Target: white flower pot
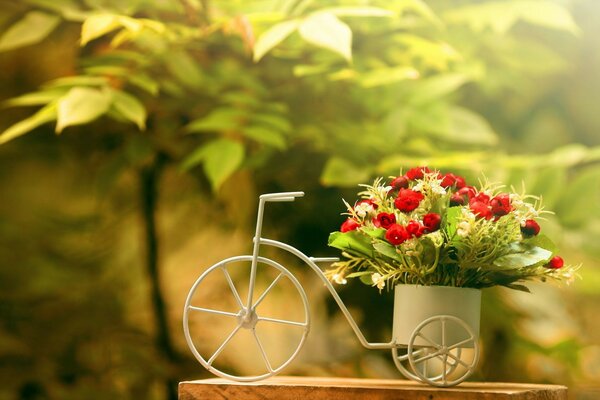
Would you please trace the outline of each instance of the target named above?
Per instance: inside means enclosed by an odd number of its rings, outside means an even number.
[[[396,343],[402,345],[408,345],[415,329],[424,321],[432,317],[446,315],[457,317],[466,323],[471,329],[477,339],[479,336],[481,293],[480,289],[435,286],[406,285],[402,284],[395,287],[394,317],[393,324],[393,337]],[[430,342],[425,341],[420,335],[414,339],[413,346],[430,346],[432,341],[436,343],[457,343],[465,339],[465,329],[456,324],[446,324],[445,329],[445,338],[442,338],[442,331],[426,325],[421,332]],[[474,347],[472,343],[465,347]]]

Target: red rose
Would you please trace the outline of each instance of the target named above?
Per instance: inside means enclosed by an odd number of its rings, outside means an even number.
[[[524,222],[521,226],[521,233],[526,237],[532,237],[538,235],[540,231],[540,227],[538,223],[534,220],[533,219],[529,219]]]
[[[441,180],[440,185],[445,188],[447,188],[453,186],[456,182],[456,177],[451,173],[447,173],[441,177]]]
[[[466,187],[466,182],[464,178],[460,176],[454,175],[455,180],[455,184],[456,188],[461,189],[465,187]]]
[[[394,203],[399,210],[403,212],[408,212],[412,211],[418,207],[421,201],[425,197],[419,192],[414,191],[410,189],[400,189],[398,195]]]
[[[464,197],[457,193],[454,193],[450,198],[450,206],[458,206],[463,205],[465,204],[465,200]]]
[[[510,203],[510,196],[507,194],[499,194],[493,198],[490,202],[491,209],[492,213],[496,216],[502,216],[507,214],[512,211],[512,207]]]
[[[430,213],[423,216],[423,224],[425,227],[426,232],[433,232],[439,229],[440,227],[441,221],[441,217],[439,214],[435,213]]]
[[[471,198],[471,201],[475,201],[484,203],[485,204],[489,204],[490,200],[490,196],[484,193],[485,192],[480,192],[475,195],[475,196]]]
[[[390,226],[396,223],[396,218],[394,214],[392,213],[379,213],[376,218],[373,218],[372,222],[376,227],[380,227],[386,229],[390,228]]]
[[[461,188],[460,188],[457,193],[463,196],[467,196],[469,199],[473,198],[476,194],[475,188],[471,186],[465,186]]]
[[[360,225],[358,222],[351,218],[348,218],[341,226],[339,231],[343,233],[347,232],[352,231],[357,229]]]
[[[558,269],[562,268],[564,265],[564,260],[559,256],[555,256],[545,265],[547,268]]]
[[[376,209],[378,208],[378,204],[376,204],[374,200],[370,199],[362,199],[356,202],[354,207],[364,203],[371,205],[374,208],[372,209]]]
[[[404,176],[410,180],[421,179],[424,177],[424,173],[429,173],[431,172],[429,168],[424,166],[422,167],[416,167],[409,170]]]
[[[386,232],[385,237],[388,242],[393,245],[398,245],[404,242],[409,239],[409,235],[407,231],[403,226],[396,224],[392,224]]]
[[[419,222],[412,220],[411,219],[406,226],[406,230],[411,237],[421,237],[424,232],[424,228]]]
[[[491,219],[493,214],[491,210],[487,204],[479,201],[471,201],[469,205],[470,208],[473,213],[480,218]]]
[[[391,185],[393,189],[397,190],[403,188],[408,188],[409,182],[409,180],[404,176],[399,176],[392,180],[390,184]]]

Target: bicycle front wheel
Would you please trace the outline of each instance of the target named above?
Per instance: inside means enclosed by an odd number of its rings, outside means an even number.
[[[258,256],[255,280],[251,281],[252,255],[230,257],[210,267],[196,280],[187,297],[184,309],[183,326],[187,344],[197,360],[210,372],[221,377],[238,381],[256,381],[278,374],[298,355],[309,331],[310,319],[307,296],[297,279],[284,267],[275,261]],[[250,291],[252,295],[251,307],[247,305]]]

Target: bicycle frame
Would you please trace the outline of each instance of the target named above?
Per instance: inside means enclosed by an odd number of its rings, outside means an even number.
[[[266,202],[289,202],[294,201],[296,197],[300,197],[304,196],[304,192],[287,192],[281,193],[264,194],[260,196],[259,201],[257,220],[255,235],[253,239],[253,246],[249,292],[247,302],[247,309],[252,310],[252,303],[254,284],[256,277],[257,264],[260,246],[265,245],[279,248],[288,252],[294,255],[306,263],[318,276],[330,292],[343,314],[347,320],[362,346],[368,349],[389,349],[397,347],[401,347],[392,340],[387,343],[372,343],[367,341],[356,322],[331,283],[325,276],[316,263],[319,262],[333,262],[339,260],[338,258],[319,258],[309,257],[297,249],[285,243],[261,237],[264,210]]]

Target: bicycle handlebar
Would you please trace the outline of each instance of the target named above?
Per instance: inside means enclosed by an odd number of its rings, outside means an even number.
[[[276,193],[264,194],[260,196],[260,200],[267,202],[267,201],[274,202],[289,202],[294,201],[296,197],[304,197],[304,192],[299,191],[297,192],[286,192]]]

